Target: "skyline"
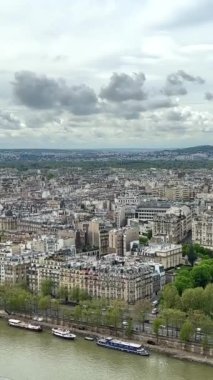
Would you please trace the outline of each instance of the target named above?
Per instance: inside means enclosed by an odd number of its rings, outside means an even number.
[[[107,0],[102,4],[96,0],[79,0],[77,4],[73,1],[63,0],[59,2],[47,0],[44,5],[40,0],[35,3],[30,0],[8,0],[2,7],[0,18],[0,41],[2,48],[2,58],[0,64],[0,148],[53,148],[63,149],[134,148],[138,149],[173,148],[208,144],[213,135],[213,76],[211,68],[213,60],[212,26],[213,16],[210,10],[213,5],[213,0],[181,1],[174,0],[172,4],[167,0],[162,0],[160,9],[158,0],[132,1],[128,0],[120,1]]]

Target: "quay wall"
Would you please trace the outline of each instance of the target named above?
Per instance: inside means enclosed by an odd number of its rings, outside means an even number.
[[[213,367],[213,347],[209,346],[205,348],[201,345],[197,343],[183,343],[175,338],[171,338],[159,336],[158,340],[154,334],[149,334],[145,333],[135,334],[131,335],[131,338],[126,336],[124,331],[116,330],[105,327],[88,326],[78,323],[71,321],[65,321],[57,319],[51,318],[47,318],[47,320],[40,322],[43,328],[48,329],[59,326],[66,327],[70,329],[77,334],[83,336],[87,336],[87,335],[96,337],[107,336],[117,337],[127,340],[135,341],[135,342],[139,341],[147,347],[152,351],[157,352],[171,356],[178,359],[192,361],[205,364],[212,365]],[[27,321],[32,321],[28,316],[21,314],[17,314],[12,316],[14,317],[21,318]],[[7,319],[9,319],[8,314],[0,310],[0,317]]]

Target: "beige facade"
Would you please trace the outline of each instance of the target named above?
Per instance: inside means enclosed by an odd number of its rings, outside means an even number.
[[[153,287],[152,272],[149,266],[141,264],[139,268],[112,267],[108,268],[76,268],[66,269],[61,268],[60,275],[60,286],[66,286],[69,290],[75,287],[79,287],[85,290],[93,297],[111,299],[118,299],[134,304],[137,300],[152,296],[153,292]]]
[[[133,227],[126,227],[119,229],[114,229],[109,231],[109,248],[110,252],[114,252],[121,256],[125,256],[126,252],[130,250],[130,242],[134,241],[139,239],[139,228],[140,227],[137,226]]]
[[[6,231],[15,230],[17,227],[17,219],[11,217],[11,218],[4,217],[0,217],[0,231]]]
[[[195,217],[192,222],[192,239],[193,243],[197,243],[203,246],[208,248],[213,249],[213,213],[211,212],[210,214],[206,213],[200,216]]]
[[[180,186],[172,185],[168,186],[163,186],[154,188],[152,192],[154,196],[160,197],[161,198],[165,198],[169,200],[173,200],[176,201],[181,200],[181,201],[185,200],[189,200],[194,198],[195,197],[195,193],[194,189],[189,186],[184,186],[178,185]]]
[[[146,262],[154,262],[160,264],[162,264],[165,270],[176,267],[182,264],[183,264],[182,251],[182,245],[174,244],[167,244],[157,245],[154,244],[142,250],[139,254],[143,259]]]
[[[28,270],[30,266],[30,262],[17,262],[7,261],[9,262],[0,263],[1,279],[1,283],[15,285],[13,284],[27,283],[27,278]]]

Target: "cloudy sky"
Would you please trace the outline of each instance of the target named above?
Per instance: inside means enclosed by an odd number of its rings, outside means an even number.
[[[33,148],[90,148],[113,147],[179,147],[213,143],[213,0],[44,0],[9,0],[1,2],[0,23],[0,44],[1,48],[0,71],[0,148],[28,147]]]

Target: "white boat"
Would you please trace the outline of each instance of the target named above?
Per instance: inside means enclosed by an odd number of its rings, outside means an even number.
[[[10,326],[19,328],[26,329],[32,331],[38,332],[42,331],[42,327],[39,325],[26,322],[16,319],[10,319],[9,318],[8,323]]]
[[[94,337],[89,336],[85,336],[84,339],[88,341],[94,341]]]
[[[60,328],[52,328],[52,334],[58,337],[65,339],[74,340],[76,337],[77,336],[69,331],[71,330],[67,330]]]

